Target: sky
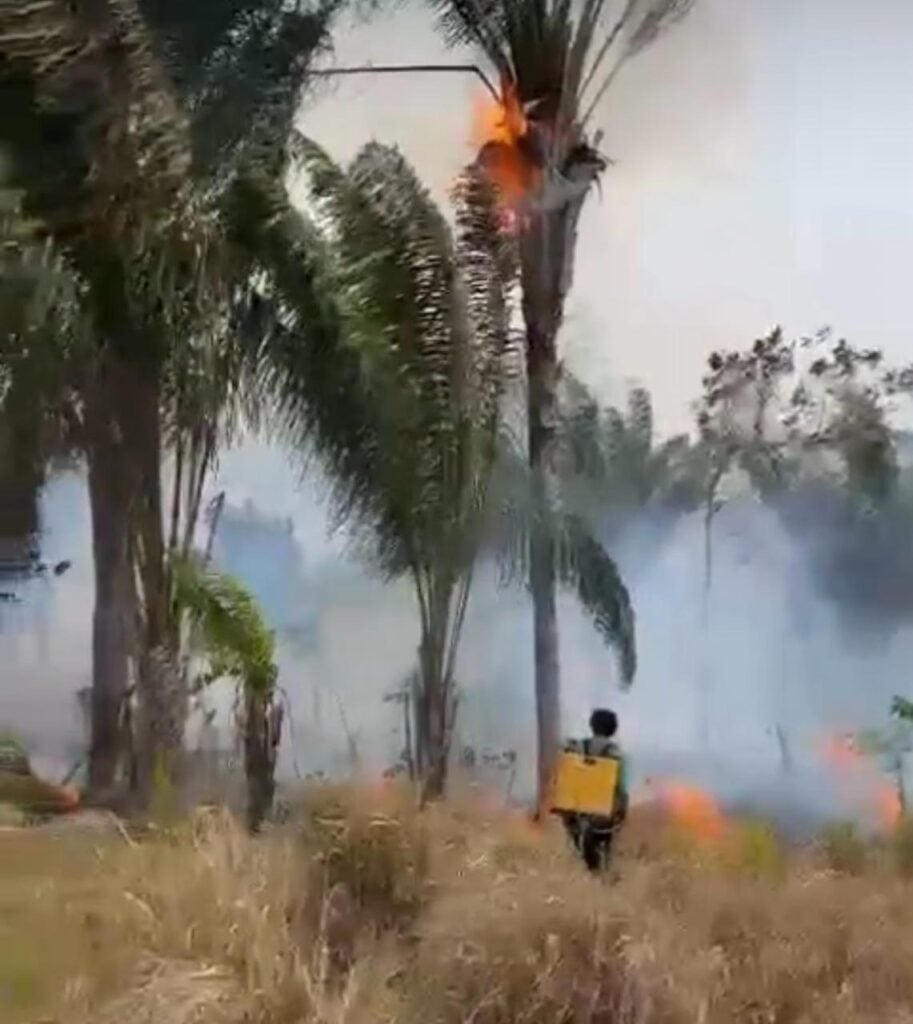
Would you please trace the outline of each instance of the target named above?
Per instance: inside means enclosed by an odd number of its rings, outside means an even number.
[[[619,400],[633,380],[650,388],[661,432],[688,429],[705,358],[715,348],[745,346],[779,322],[791,333],[809,333],[826,324],[862,346],[881,346],[895,362],[913,361],[913,310],[907,276],[913,263],[913,5],[904,0],[699,0],[692,15],[626,69],[598,112],[604,148],[616,162],[584,211],[572,294],[562,338],[562,357],[606,400]],[[684,521],[661,559],[641,578],[630,580],[638,616],[641,671],[630,695],[616,695],[611,657],[573,606],[561,605],[567,727],[580,727],[594,701],[610,700],[621,709],[627,737],[673,748],[693,743],[699,702],[695,679],[703,674],[715,677],[713,736],[729,746],[771,755],[770,723],[781,716],[814,724],[827,708],[853,722],[866,718],[858,680],[878,677],[873,715],[904,685],[912,637],[865,657],[841,648],[832,612],[802,590],[800,557],[769,522],[753,536],[723,521],[718,558],[724,596],[717,612],[725,639],[711,666],[693,644],[695,581],[700,579],[700,529]],[[223,455],[212,491],[224,489],[233,506],[252,500],[265,515],[291,517],[318,623],[318,653],[284,652],[283,683],[298,702],[299,733],[318,719],[339,734],[342,707],[353,730],[368,735],[385,714],[379,695],[400,680],[416,656],[415,614],[407,590],[383,588],[347,564],[340,539],[329,539],[318,484],[275,447],[254,441]],[[16,682],[0,691],[0,722],[11,717],[31,729],[72,729],[76,710],[67,694],[88,683],[92,573],[84,482],[69,474],[52,483],[45,500],[47,558],[72,558],[71,574],[30,588],[24,607],[0,609],[0,659]],[[399,145],[440,200],[467,159],[475,81],[454,76],[407,78],[372,76],[328,83],[303,103],[297,126],[343,160],[370,139]],[[484,579],[470,609],[459,679],[471,691],[465,707],[484,743],[529,744],[532,736],[530,614],[523,592],[503,597]],[[422,6],[405,0],[395,14],[341,31],[333,58],[339,65],[460,59],[444,51]],[[806,643],[794,628],[794,594],[810,604],[813,637]],[[381,746],[390,751],[389,722]]]

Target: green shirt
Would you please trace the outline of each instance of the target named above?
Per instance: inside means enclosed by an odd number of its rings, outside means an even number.
[[[627,760],[619,745],[611,738],[595,736],[591,736],[582,741],[571,741],[570,748],[598,757],[610,757],[618,762],[616,809],[621,805],[624,814],[629,796],[627,783],[628,779]]]
[[[595,756],[611,757],[619,762],[619,768],[617,785],[620,793],[627,795],[627,764],[626,757],[619,746],[614,740],[604,737],[590,737],[587,741],[587,748]]]

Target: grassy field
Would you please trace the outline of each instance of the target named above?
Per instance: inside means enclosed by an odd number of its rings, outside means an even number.
[[[215,812],[136,844],[121,836],[0,831],[0,1019],[17,1024],[43,1021],[148,1024],[284,1024],[293,1022],[439,1024],[626,1024],[913,1023],[913,895],[909,829],[878,845],[864,843],[848,828],[835,828],[813,849],[785,852],[763,825],[731,823],[707,836],[672,828],[655,812],[636,813],[610,878],[593,880],[582,871],[555,830],[466,801],[419,814],[396,792],[323,789],[306,794],[291,823],[254,842]]]

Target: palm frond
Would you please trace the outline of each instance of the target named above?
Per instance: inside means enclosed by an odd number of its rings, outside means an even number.
[[[142,13],[159,41],[169,73],[190,115],[196,173],[226,179],[245,163],[251,163],[279,174],[292,121],[310,66],[330,45],[329,28],[342,5],[341,0],[317,0],[309,4],[290,5],[282,0],[223,0],[203,6],[175,0],[138,0]]]
[[[206,659],[209,679],[232,678],[241,684],[247,693],[269,695],[274,688],[278,673],[275,657],[275,644],[273,635],[266,626],[256,601],[246,588],[231,576],[205,567],[194,557],[176,560],[173,567],[174,599],[179,612],[187,618],[197,642],[198,650]]]
[[[695,0],[489,0],[430,0],[446,42],[452,45],[469,45],[478,48],[502,77],[516,84],[522,103],[546,104],[547,116],[564,124],[585,123],[623,64],[653,43],[663,31],[685,16]]]
[[[310,174],[316,209],[330,222],[345,346],[358,356],[363,393],[372,412],[370,461],[375,485],[347,492],[343,484],[343,518],[367,521],[373,534],[388,541],[382,548],[391,572],[402,571],[403,559],[430,561],[433,546],[460,547],[456,539],[481,500],[478,489],[492,461],[491,426],[498,413],[507,364],[516,352],[509,326],[509,251],[498,231],[494,198],[482,179],[468,171],[456,188],[457,232],[454,236],[425,189],[396,150],[372,144],[360,152],[347,173],[336,167],[312,144],[298,138],[293,150]],[[382,505],[362,501],[370,494],[386,496]],[[411,553],[402,546],[406,532],[411,535]]]
[[[545,525],[552,544],[558,580],[564,588],[574,593],[606,644],[616,652],[622,686],[632,683],[636,669],[636,644],[634,614],[626,587],[611,556],[593,535],[582,517],[567,511],[553,511]],[[538,526],[530,483],[530,472],[523,453],[513,439],[502,434],[499,449],[499,462],[491,499],[491,516],[487,536],[488,543],[497,560],[502,586],[528,579],[532,536]]]
[[[636,670],[635,618],[629,595],[613,559],[591,533],[581,518],[566,515],[561,522],[557,546],[557,567],[560,579],[564,586],[574,591],[582,607],[586,610],[605,643],[616,651],[622,685],[626,687],[633,681]]]
[[[640,21],[632,33],[627,45],[627,56],[634,56],[654,43],[664,31],[683,19],[693,7],[696,0],[653,0],[647,6]]]
[[[503,46],[503,26],[500,0],[431,0],[432,9],[437,13],[439,26],[447,43],[452,46],[471,45],[479,48],[499,73],[509,73],[509,68]]]
[[[913,702],[901,696],[896,696],[892,699],[891,706],[891,716],[905,723],[913,723]]]
[[[74,5],[62,0],[4,0],[0,15],[0,87],[3,91],[5,112],[0,141],[7,144],[18,182],[26,191],[26,209],[50,225],[61,219],[74,232],[105,219],[138,232],[148,225],[148,216],[172,208],[186,181],[190,155],[185,122],[164,79],[141,20],[132,0],[109,0],[93,5]],[[69,171],[69,202],[81,192],[81,201],[67,213],[57,200],[61,175]],[[66,164],[57,163],[64,143],[70,150]],[[56,140],[58,149],[41,151],[43,141]]]
[[[226,232],[234,244],[250,255],[252,273],[265,284],[250,293],[239,324],[248,344],[251,367],[260,394],[276,407],[275,427],[294,450],[315,452],[332,482],[352,481],[350,490],[337,491],[337,503],[361,509],[371,501],[370,489],[357,486],[377,456],[370,404],[365,401],[359,353],[344,343],[343,315],[335,278],[336,273],[326,240],[311,222],[292,206],[281,183],[246,176],[233,183],[224,206]]]

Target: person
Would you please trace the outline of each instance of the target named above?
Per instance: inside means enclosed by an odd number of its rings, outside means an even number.
[[[590,718],[590,736],[583,742],[583,754],[596,757],[609,757],[617,760],[619,765],[613,810],[611,816],[606,818],[589,815],[578,815],[568,820],[567,824],[573,842],[581,854],[588,869],[592,872],[599,872],[606,865],[613,841],[627,816],[629,798],[628,794],[626,760],[623,752],[615,738],[618,727],[617,715],[611,709],[599,708],[593,711]]]

